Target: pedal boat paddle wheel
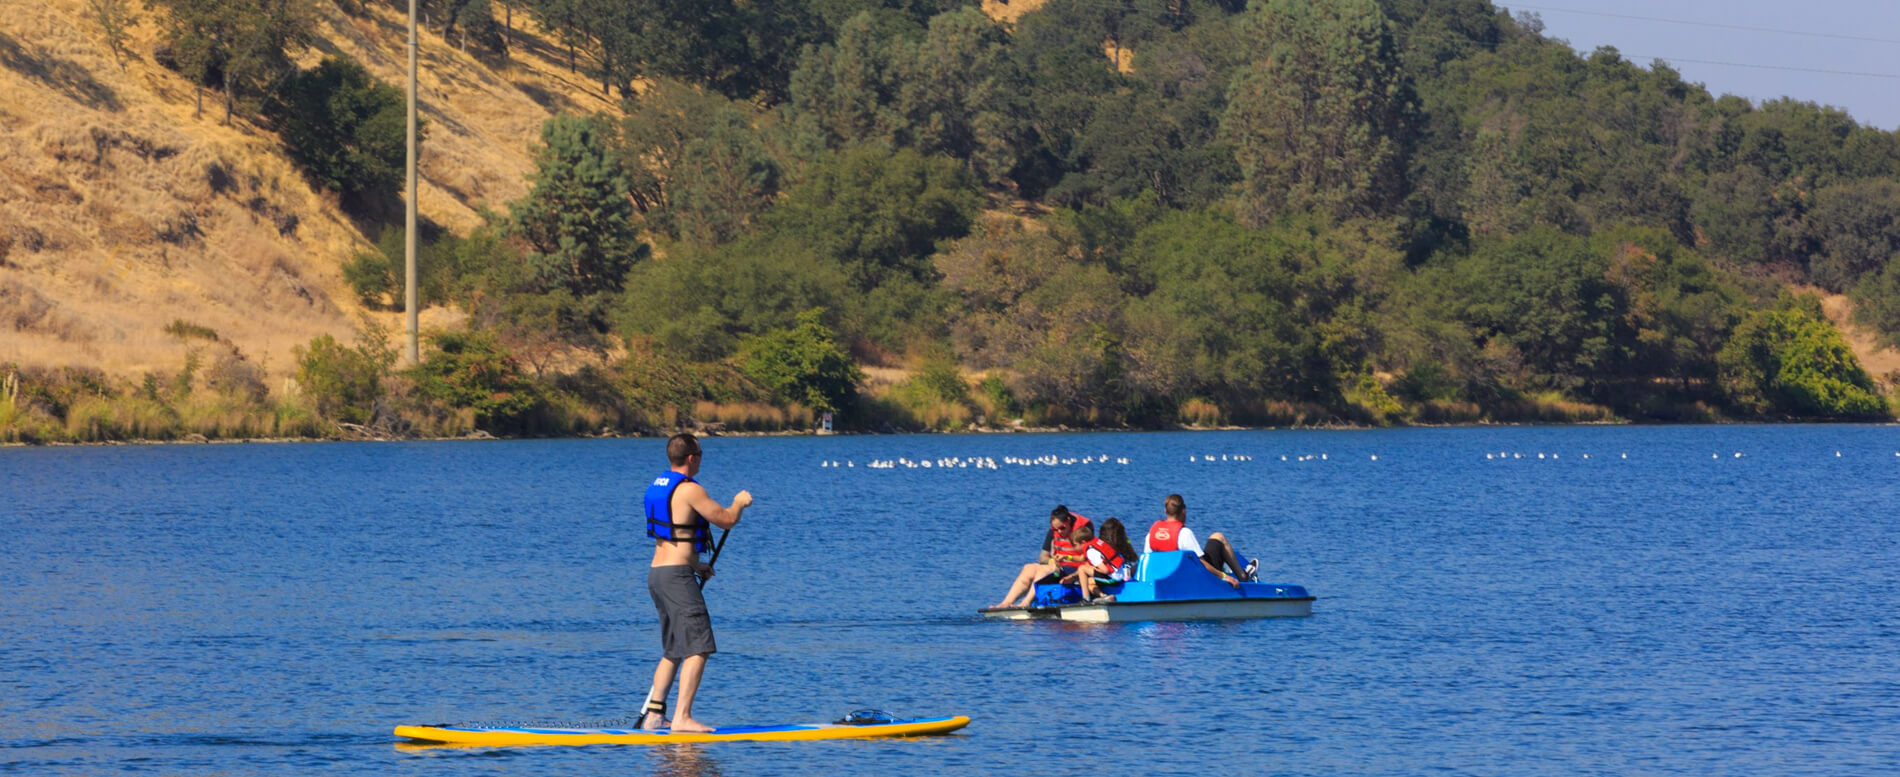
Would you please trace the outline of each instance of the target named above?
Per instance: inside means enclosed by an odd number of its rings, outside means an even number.
[[[1038,584],[1033,602],[1027,607],[985,608],[979,611],[985,617],[1010,620],[1047,619],[1081,622],[1175,621],[1310,616],[1314,599],[1303,586],[1284,583],[1242,582],[1237,589],[1209,573],[1193,553],[1180,551],[1146,553],[1139,563],[1135,580],[1098,586],[1101,595],[1114,597],[1113,602],[1083,602],[1079,586],[1045,583]]]

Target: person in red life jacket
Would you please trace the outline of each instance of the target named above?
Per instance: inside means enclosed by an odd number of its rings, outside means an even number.
[[[1075,575],[1085,601],[1096,601],[1100,581],[1120,582],[1131,579],[1136,555],[1128,539],[1124,525],[1116,517],[1103,521],[1101,535],[1097,537],[1090,526],[1083,525],[1074,530],[1073,540],[1084,547],[1085,561]],[[1105,601],[1113,601],[1113,597],[1105,597]]]
[[[1164,518],[1152,525],[1145,543],[1144,552],[1186,551],[1196,553],[1208,571],[1237,589],[1243,581],[1253,582],[1258,566],[1258,559],[1243,563],[1224,534],[1217,532],[1210,533],[1205,547],[1200,543],[1192,530],[1185,526],[1186,510],[1183,496],[1171,493],[1166,499],[1164,505]],[[1231,575],[1223,571],[1223,567],[1234,571]]]
[[[1039,561],[1023,566],[1002,601],[991,608],[996,609],[1018,606],[1025,607],[1034,599],[1034,582],[1050,575],[1065,576],[1070,574],[1084,562],[1084,551],[1073,541],[1073,532],[1077,526],[1089,525],[1088,518],[1070,512],[1064,505],[1058,505],[1050,514],[1049,531],[1045,536]]]

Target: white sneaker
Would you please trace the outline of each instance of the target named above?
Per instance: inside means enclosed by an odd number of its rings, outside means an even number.
[[[1248,560],[1243,571],[1242,580],[1246,582],[1255,582],[1257,579],[1257,571],[1259,567],[1259,559]]]

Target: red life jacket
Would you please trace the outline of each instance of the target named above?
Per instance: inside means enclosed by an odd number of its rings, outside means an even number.
[[[1110,575],[1125,563],[1124,557],[1117,551],[1115,546],[1098,537],[1091,540],[1084,548],[1085,552],[1091,548],[1095,550],[1103,557],[1106,568],[1099,571],[1105,576]]]
[[[1073,568],[1080,566],[1086,559],[1083,545],[1074,544],[1072,537],[1075,530],[1079,527],[1089,525],[1089,520],[1078,514],[1072,514],[1073,520],[1068,533],[1064,535],[1051,528],[1051,540],[1050,553],[1055,563],[1059,566]]]
[[[1157,552],[1172,551],[1178,550],[1178,539],[1181,531],[1184,527],[1182,522],[1164,519],[1156,522],[1151,527],[1147,542],[1149,550]]]

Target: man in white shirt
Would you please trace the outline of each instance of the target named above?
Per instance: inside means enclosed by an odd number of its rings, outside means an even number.
[[[1144,544],[1144,554],[1159,551],[1185,551],[1195,553],[1208,571],[1237,589],[1243,581],[1253,582],[1258,566],[1258,559],[1243,563],[1223,533],[1217,532],[1210,533],[1206,547],[1202,546],[1191,529],[1185,526],[1185,501],[1180,494],[1170,494],[1164,504],[1164,518],[1152,525]],[[1224,571],[1223,567],[1234,571],[1231,575]]]

